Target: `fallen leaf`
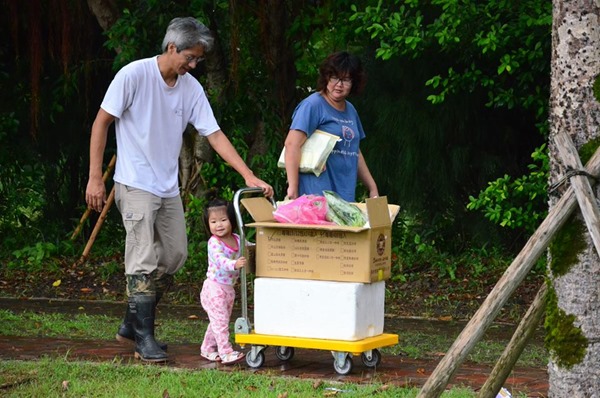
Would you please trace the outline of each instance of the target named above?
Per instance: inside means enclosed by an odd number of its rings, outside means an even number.
[[[62,383],[62,389],[63,391],[67,391],[69,387],[69,381],[64,380]]]
[[[417,373],[422,375],[425,374],[425,369],[423,368],[418,368],[417,371]]]
[[[79,290],[83,293],[90,293],[94,290],[90,288],[82,288]]]
[[[165,389],[162,394],[162,398],[170,398],[170,395],[167,389]]]
[[[61,282],[61,280],[59,279],[57,280],[54,282],[53,282],[52,286],[55,287],[56,287],[60,286]]]
[[[200,318],[196,315],[190,315],[189,314],[188,319],[198,319]]]
[[[450,315],[446,316],[439,317],[440,322],[441,321],[450,321],[454,318]]]
[[[314,390],[315,389],[316,389],[322,386],[323,385],[323,381],[319,380],[318,380],[314,382],[312,386]]]
[[[288,393],[287,392],[283,392],[285,393],[278,394],[278,398],[286,398],[288,397]]]

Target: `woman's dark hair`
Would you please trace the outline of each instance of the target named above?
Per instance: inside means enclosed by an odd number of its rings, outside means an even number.
[[[208,220],[209,220],[210,211],[216,209],[214,208],[225,207],[227,214],[229,220],[232,227],[232,232],[236,232],[237,228],[237,220],[234,208],[232,203],[225,200],[218,198],[216,198],[209,201],[209,202],[204,210],[203,217],[203,222],[208,238],[211,234]]]
[[[359,94],[363,91],[366,81],[366,74],[363,68],[361,60],[356,56],[344,51],[331,54],[322,62],[319,68],[319,76],[317,82],[317,91],[321,91],[326,89],[329,80],[332,76],[341,77],[339,78],[350,77],[352,80],[352,84],[350,94]]]

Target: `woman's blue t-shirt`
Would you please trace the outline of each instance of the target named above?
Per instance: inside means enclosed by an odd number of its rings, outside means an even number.
[[[308,194],[323,195],[323,190],[330,190],[336,192],[346,201],[354,202],[357,180],[359,148],[360,141],[366,136],[356,109],[350,102],[346,101],[346,109],[342,112],[331,106],[319,92],[312,94],[299,103],[294,112],[290,129],[303,131],[309,136],[317,129],[339,136],[342,140],[337,142],[326,163],[326,170],[318,177],[311,173],[299,173],[299,195]]]

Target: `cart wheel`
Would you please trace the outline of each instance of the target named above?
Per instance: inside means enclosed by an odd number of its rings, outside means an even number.
[[[374,348],[371,352],[371,358],[370,360],[368,359],[366,354],[364,353],[361,354],[361,358],[363,363],[366,367],[373,368],[377,367],[381,362],[381,354],[379,350]]]
[[[259,368],[264,364],[265,360],[265,355],[263,351],[259,351],[253,358],[252,352],[249,352],[246,356],[246,361],[248,365],[252,368]]]
[[[295,353],[295,351],[293,347],[289,347],[279,346],[275,351],[276,357],[282,361],[288,361],[292,359]]]
[[[345,375],[349,374],[352,370],[353,366],[353,362],[351,357],[349,356],[345,358],[345,360],[343,366],[339,367],[338,361],[334,360],[334,364],[333,365],[336,372],[341,375]]]

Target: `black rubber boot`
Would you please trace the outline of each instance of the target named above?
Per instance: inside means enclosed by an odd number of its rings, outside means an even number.
[[[130,307],[128,304],[126,313],[123,321],[119,327],[118,331],[115,337],[118,342],[131,346],[133,348],[135,345],[135,334],[132,323],[132,319],[131,314]],[[164,351],[168,350],[168,344],[157,341],[158,346]],[[158,296],[156,301],[158,303]]]
[[[135,332],[135,357],[146,362],[164,362],[168,360],[166,352],[160,348],[154,338],[155,322],[156,296],[152,295],[134,295],[129,298],[129,307],[133,328]]]

